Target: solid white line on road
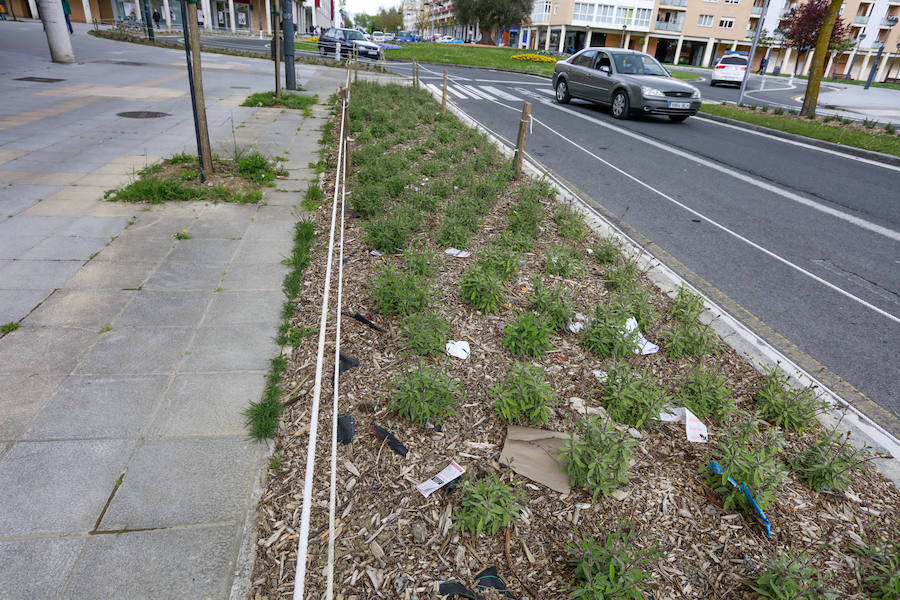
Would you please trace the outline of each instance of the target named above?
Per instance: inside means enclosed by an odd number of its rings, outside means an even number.
[[[555,96],[555,92],[551,89],[543,88],[539,88],[539,92],[540,91],[552,96]]]
[[[448,84],[447,87],[447,91],[452,94],[462,99],[468,99],[468,96],[457,90],[455,87]]]
[[[474,86],[460,84],[460,87],[467,91],[471,95],[475,98],[480,99],[485,99],[492,100],[492,98],[483,92],[479,90]]]
[[[436,86],[436,85],[428,83],[425,83],[424,86],[428,88],[431,92],[432,94],[436,94],[439,98],[441,94],[441,89]]]
[[[547,80],[541,81],[516,81],[504,80],[482,79],[474,79],[473,81],[480,83],[498,83],[516,85],[547,85],[548,81]]]
[[[548,106],[598,125],[699,164],[800,204],[853,224],[857,226],[896,241],[900,241],[900,232],[888,228],[822,204],[737,171],[732,167],[722,165],[699,157],[693,154],[673,147],[645,136],[605,122],[601,120],[561,106],[548,100],[541,102]],[[781,141],[786,141],[779,138],[775,138]]]
[[[495,87],[491,86],[480,86],[482,90],[490,93],[504,100],[513,101],[521,101],[521,99]]]

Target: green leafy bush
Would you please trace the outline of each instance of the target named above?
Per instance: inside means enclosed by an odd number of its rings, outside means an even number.
[[[397,253],[406,248],[410,236],[420,227],[422,220],[422,215],[411,206],[404,206],[385,213],[367,222],[364,226],[368,245],[374,249],[386,253]]]
[[[754,397],[761,415],[766,419],[787,430],[801,432],[816,422],[815,417],[816,413],[822,409],[823,403],[811,388],[789,388],[789,378],[777,368],[766,370],[764,380]]]
[[[438,356],[445,354],[449,325],[443,317],[432,311],[424,311],[411,314],[406,318],[404,325],[405,331],[411,347],[416,354]]]
[[[571,485],[589,491],[595,502],[600,494],[607,495],[628,482],[628,472],[632,451],[638,443],[626,433],[619,431],[611,421],[592,416],[585,418],[576,425],[576,434],[569,438],[560,453],[563,468],[569,476]]]
[[[494,273],[485,269],[481,264],[475,264],[466,271],[460,283],[462,298],[468,303],[472,305],[478,310],[485,314],[495,312],[504,298],[504,291],[499,277]]]
[[[849,432],[843,436],[833,432],[820,434],[800,455],[795,465],[795,469],[803,480],[814,490],[830,489],[835,490],[843,490],[850,486],[852,472],[860,468],[869,453],[864,449],[856,449],[849,444]]]
[[[633,289],[637,285],[638,267],[636,262],[630,260],[618,265],[614,266],[607,270],[605,274],[605,286],[608,290],[621,292]]]
[[[581,272],[580,251],[577,247],[562,245],[553,245],[547,251],[544,264],[547,273],[565,278],[573,278]]]
[[[419,369],[394,379],[394,388],[391,395],[391,408],[400,416],[423,426],[429,421],[438,421],[455,413],[455,407],[460,393],[457,382],[435,370],[427,367],[420,367]]]
[[[434,265],[434,256],[431,252],[413,249],[404,251],[403,256],[405,260],[405,270],[417,278],[427,279],[434,275],[435,270]]]
[[[530,304],[533,309],[538,312],[553,329],[560,330],[564,329],[569,319],[575,317],[574,305],[564,285],[557,283],[547,287],[540,278],[535,278],[530,298]]]
[[[677,403],[686,407],[700,418],[712,418],[719,422],[724,422],[735,408],[734,400],[725,385],[725,376],[700,367],[697,367],[685,375],[681,382],[676,397]]]
[[[456,517],[456,526],[459,530],[479,536],[483,532],[493,535],[503,527],[507,527],[516,522],[521,508],[522,494],[514,488],[505,484],[495,476],[490,476],[475,482],[466,482],[463,488],[462,506]]]
[[[639,428],[651,420],[657,418],[663,406],[667,403],[668,399],[665,394],[653,381],[649,373],[634,370],[626,363],[620,363],[613,366],[607,370],[607,377],[603,384],[603,392],[601,398],[601,402],[612,420]]]
[[[702,298],[687,288],[683,286],[678,289],[678,291],[672,305],[672,314],[675,319],[682,323],[695,323],[704,309],[704,306]]]
[[[863,587],[870,600],[895,600],[900,597],[900,542],[896,539],[888,539],[883,538],[870,541],[865,541],[860,545],[855,545],[851,547],[854,553],[860,557],[860,570]]]
[[[482,265],[486,271],[496,274],[501,280],[508,280],[517,274],[521,266],[521,262],[519,257],[515,251],[510,248],[497,244],[491,244],[485,248],[479,255],[478,263]]]
[[[621,254],[621,244],[615,237],[607,237],[602,239],[593,248],[593,255],[596,261],[602,264],[615,264],[618,260]]]
[[[545,210],[539,199],[522,199],[515,204],[508,215],[507,219],[509,230],[514,233],[532,237],[536,237],[540,232],[541,223],[543,222]]]
[[[541,317],[529,312],[520,315],[512,322],[505,327],[503,345],[514,354],[522,356],[537,357],[543,356],[551,347],[550,342],[551,329]]]
[[[373,297],[376,308],[380,313],[390,315],[407,315],[423,311],[430,303],[432,291],[426,280],[406,270],[401,271],[391,265],[385,265],[376,269],[373,287]]]
[[[762,573],[756,580],[756,585],[752,588],[763,598],[774,600],[826,600],[837,598],[840,594],[828,588],[826,582],[830,577],[830,573],[813,563],[811,559],[801,554],[796,555],[789,552],[778,553],[767,562]]]
[[[502,420],[509,422],[519,422],[524,420],[530,423],[541,424],[545,422],[549,416],[550,408],[555,403],[555,393],[547,381],[541,368],[517,362],[509,373],[506,378],[490,388],[490,395],[494,402],[495,409]]]
[[[577,600],[643,600],[646,596],[645,583],[651,579],[650,570],[651,563],[660,554],[655,547],[640,550],[635,543],[635,523],[620,521],[616,529],[597,541],[592,536],[568,543],[569,562],[575,565],[575,580],[571,586],[569,598]]]
[[[265,156],[258,152],[253,152],[236,159],[239,174],[249,181],[257,183],[264,183],[274,180],[277,173],[272,162]]]
[[[576,241],[580,241],[588,234],[589,230],[584,218],[583,214],[577,211],[570,206],[564,204],[557,207],[554,213],[553,217],[559,232],[563,237]]]
[[[524,233],[518,233],[510,230],[506,230],[500,235],[497,242],[499,246],[518,252],[529,252],[533,250],[534,244],[534,237]]]
[[[581,339],[583,346],[590,352],[604,358],[616,358],[631,355],[638,349],[635,332],[627,333],[625,326],[628,316],[623,311],[621,306],[611,306],[599,305],[596,309],[592,319],[588,322]]]
[[[675,360],[684,356],[701,357],[707,355],[715,345],[715,339],[709,332],[708,328],[696,322],[691,323],[680,323],[674,326],[667,327],[662,331],[662,336],[665,341],[665,348],[668,355]]]

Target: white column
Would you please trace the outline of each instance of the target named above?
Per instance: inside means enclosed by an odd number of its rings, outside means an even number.
[[[824,74],[825,77],[830,77],[833,65],[835,58],[835,53],[830,53],[829,58]]]
[[[793,69],[789,67],[789,63],[792,51],[792,48],[788,47],[784,49],[784,53],[781,72],[787,74],[793,73]]]
[[[857,79],[865,80],[868,76],[868,68],[869,62],[872,57],[871,50],[865,56],[859,70],[859,76]]]
[[[643,41],[642,52],[646,53],[649,43],[649,32],[648,34],[644,36]]]
[[[230,28],[233,34],[236,30],[235,13],[233,0],[228,0],[228,7],[230,19]]]
[[[82,0],[82,2],[85,18],[85,23],[89,24],[92,23],[92,16],[90,4],[89,0]]]
[[[38,13],[37,5],[35,0],[28,0],[28,4],[33,18],[37,19],[39,18]]]
[[[545,51],[549,51],[551,29],[549,25],[547,27],[547,31],[545,41]]]
[[[215,16],[211,8],[211,4],[210,0],[202,0],[202,7],[204,14],[204,28],[209,31],[212,31],[214,24],[214,20]],[[187,18],[186,15],[182,14],[182,25],[184,26],[185,19]]]
[[[115,20],[118,20],[119,16],[118,14],[115,0],[110,0],[111,12],[112,15]],[[34,0],[29,0],[30,4]]]
[[[63,7],[59,0],[39,0],[39,12],[48,43],[52,61],[62,63],[75,63],[70,36],[63,11]]]
[[[886,68],[891,61],[890,53],[887,53],[882,55],[882,61],[879,67],[874,82],[880,82],[885,78],[885,74]]]
[[[266,31],[267,35],[272,36],[271,27],[271,11],[270,0],[265,0],[265,7]]]
[[[167,29],[171,29],[172,25],[171,18],[170,8],[168,0],[163,0],[164,17],[166,23]]]
[[[138,22],[142,22],[142,0],[134,0],[134,5],[135,17]]]
[[[565,39],[566,27],[563,23],[560,30],[560,35],[558,47],[558,52],[562,53],[564,51]]]
[[[703,67],[709,65],[715,43],[715,38],[710,38],[707,43],[702,64]]]
[[[631,37],[631,33],[627,32],[625,36],[623,44],[623,48],[627,49],[629,46]]]
[[[674,64],[677,66],[679,63],[683,42],[683,36],[679,36],[677,41],[675,53]]]
[[[737,49],[738,43],[737,41],[734,41],[731,47],[731,50],[735,50]]]
[[[813,51],[809,50],[807,53],[806,61],[805,62],[802,73],[803,76],[808,76],[809,71],[811,67],[813,55]]]
[[[592,34],[591,27],[588,26],[586,29],[585,40],[585,47],[590,47],[591,45],[591,36]]]

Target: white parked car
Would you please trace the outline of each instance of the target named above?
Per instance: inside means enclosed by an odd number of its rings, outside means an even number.
[[[378,43],[383,43],[387,41],[386,35],[380,31],[373,31],[371,41]]]
[[[713,70],[710,81],[710,85],[714,86],[721,83],[741,84],[749,64],[749,60],[746,52],[731,51],[727,51],[724,56],[717,61]]]

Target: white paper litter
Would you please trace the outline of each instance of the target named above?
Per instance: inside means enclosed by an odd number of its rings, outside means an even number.
[[[445,250],[446,254],[460,258],[467,258],[471,256],[471,252],[454,248],[455,247],[451,247]]]
[[[384,256],[384,253],[377,250],[373,250],[369,252],[371,253],[370,254],[374,256]]]
[[[450,355],[462,359],[467,359],[471,354],[469,342],[463,341],[457,341],[451,340],[446,343],[446,352]]]
[[[459,465],[454,461],[450,461],[452,462],[438,474],[423,482],[416,485],[415,488],[423,494],[426,498],[435,491],[461,476],[466,470]]]
[[[685,431],[688,441],[699,443],[706,443],[708,440],[708,433],[707,428],[704,423],[689,410],[685,407],[667,407],[662,408],[659,417],[660,421],[682,423],[685,425]]]
[[[584,328],[586,320],[586,316],[580,313],[575,313],[574,318],[568,319],[566,327],[567,331],[574,334],[580,333]]]
[[[606,372],[598,369],[599,370],[592,370],[592,373],[599,383],[603,383],[606,381],[608,376]]]
[[[604,419],[608,416],[605,410],[601,407],[590,407],[586,406],[585,400],[578,397],[571,397],[569,400],[570,406],[572,410],[580,414],[594,415],[598,415]]]
[[[628,333],[636,332],[636,337],[635,337],[638,347],[634,354],[647,355],[659,352],[659,346],[656,345],[648,341],[638,329],[638,323],[634,317],[630,317],[626,322],[625,328]]]

